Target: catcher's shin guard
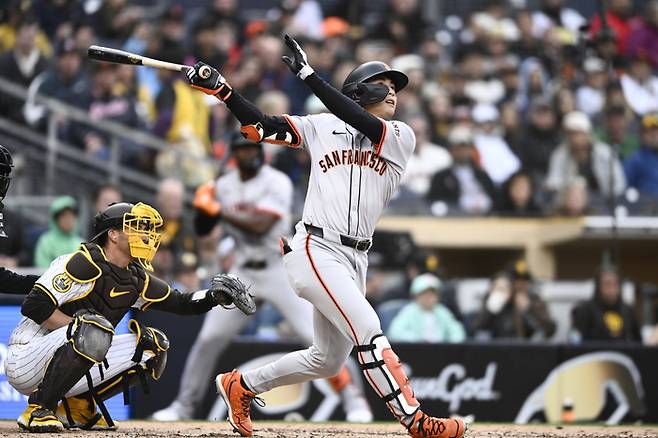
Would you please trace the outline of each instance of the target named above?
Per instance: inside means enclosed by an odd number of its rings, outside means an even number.
[[[360,364],[367,380],[383,401],[387,403],[388,408],[399,421],[406,426],[410,424],[420,406],[415,397],[407,377],[402,368],[398,357],[393,351],[387,339],[382,333],[373,337],[370,344],[356,346]]]
[[[74,384],[87,374],[89,383],[91,381],[88,372],[94,364],[102,364],[111,344],[114,331],[112,325],[103,316],[82,310],[76,313],[73,320],[70,324],[67,332],[68,342],[60,347],[54,354],[48,365],[43,379],[38,388],[30,397],[30,403],[38,404],[54,412],[58,402]]]

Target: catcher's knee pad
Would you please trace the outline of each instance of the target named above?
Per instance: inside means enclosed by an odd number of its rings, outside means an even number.
[[[142,362],[142,357],[144,352],[149,352],[154,355],[145,362],[146,369],[154,380],[158,380],[166,367],[167,357],[167,351],[169,347],[169,341],[165,334],[161,331],[152,327],[147,327],[132,318],[129,322],[129,330],[137,335],[137,343],[135,352],[131,361],[138,363]]]
[[[75,352],[81,356],[97,364],[103,362],[111,345],[114,333],[114,329],[111,323],[103,316],[88,310],[81,310],[75,313],[67,331],[67,336]]]
[[[373,337],[370,344],[356,346],[361,367],[368,379],[376,390],[381,393],[381,397],[386,403],[396,401],[402,413],[412,416],[419,406],[407,377],[402,367],[398,357],[393,351],[387,339],[382,333]]]

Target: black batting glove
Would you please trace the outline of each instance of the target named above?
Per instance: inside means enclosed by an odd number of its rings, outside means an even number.
[[[292,52],[292,56],[283,56],[282,60],[292,72],[303,80],[314,72],[313,68],[308,63],[307,56],[298,43],[292,38],[286,34],[284,38],[286,44]]]
[[[207,94],[216,96],[222,100],[226,99],[230,96],[232,89],[226,80],[217,69],[203,62],[198,62],[192,67],[187,69],[186,75],[191,86]]]

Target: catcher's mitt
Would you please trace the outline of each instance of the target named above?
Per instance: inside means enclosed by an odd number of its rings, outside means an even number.
[[[209,291],[216,302],[226,308],[231,304],[233,304],[244,313],[248,315],[253,315],[256,311],[256,305],[252,295],[248,291],[248,289],[242,281],[235,276],[230,274],[219,274],[213,277]]]

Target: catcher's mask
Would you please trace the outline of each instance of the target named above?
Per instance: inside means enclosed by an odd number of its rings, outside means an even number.
[[[103,211],[96,215],[94,227],[95,235],[91,240],[97,240],[111,229],[121,229],[128,237],[131,256],[136,259],[148,270],[154,270],[151,263],[161,242],[161,235],[156,231],[163,223],[162,217],[157,210],[150,206],[141,202],[136,204],[126,203],[113,204]]]

